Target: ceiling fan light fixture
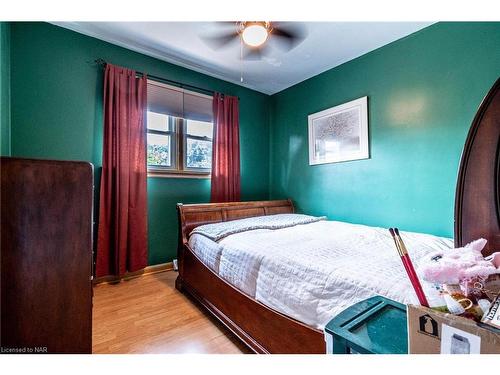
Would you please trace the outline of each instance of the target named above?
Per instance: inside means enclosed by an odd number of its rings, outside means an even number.
[[[244,43],[251,47],[258,47],[265,43],[269,35],[269,31],[267,27],[266,28],[266,23],[253,23],[249,25],[245,25],[241,35]]]

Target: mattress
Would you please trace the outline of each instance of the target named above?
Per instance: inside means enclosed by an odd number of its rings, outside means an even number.
[[[200,260],[225,280],[251,297],[273,309],[317,329],[323,329],[327,322],[350,305],[375,295],[381,295],[405,304],[419,303],[387,229],[334,221],[318,221],[312,223],[277,229],[258,229],[232,234],[216,242],[198,233],[191,235],[189,241],[190,247]],[[445,250],[454,247],[451,239],[410,232],[400,232],[416,269],[426,255],[436,250]]]

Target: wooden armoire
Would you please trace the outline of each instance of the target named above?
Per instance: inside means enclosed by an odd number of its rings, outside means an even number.
[[[93,164],[82,162],[37,160],[2,157],[0,161],[1,187],[1,255],[1,349],[3,353],[92,353],[92,251],[93,195]]]

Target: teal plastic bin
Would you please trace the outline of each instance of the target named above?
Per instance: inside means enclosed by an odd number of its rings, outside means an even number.
[[[402,304],[380,296],[376,296],[360,302],[348,308],[331,320],[325,327],[325,338],[327,342],[327,351],[330,347],[329,352],[335,354],[351,354],[355,353],[366,354],[408,354],[408,342],[406,306]]]

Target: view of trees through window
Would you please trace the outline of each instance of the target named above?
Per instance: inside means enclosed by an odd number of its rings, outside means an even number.
[[[212,150],[212,142],[195,140],[187,139],[187,168],[198,168],[209,169],[211,168]]]
[[[199,121],[187,120],[186,129],[186,166],[189,168],[211,169],[212,153],[213,123]]]
[[[156,113],[148,111],[147,116],[147,164],[151,166],[170,167],[172,166],[171,156],[172,138],[173,133],[171,127],[171,122],[168,115]]]
[[[150,143],[148,143],[147,148],[147,164],[153,166],[170,166],[170,145],[165,145]]]

